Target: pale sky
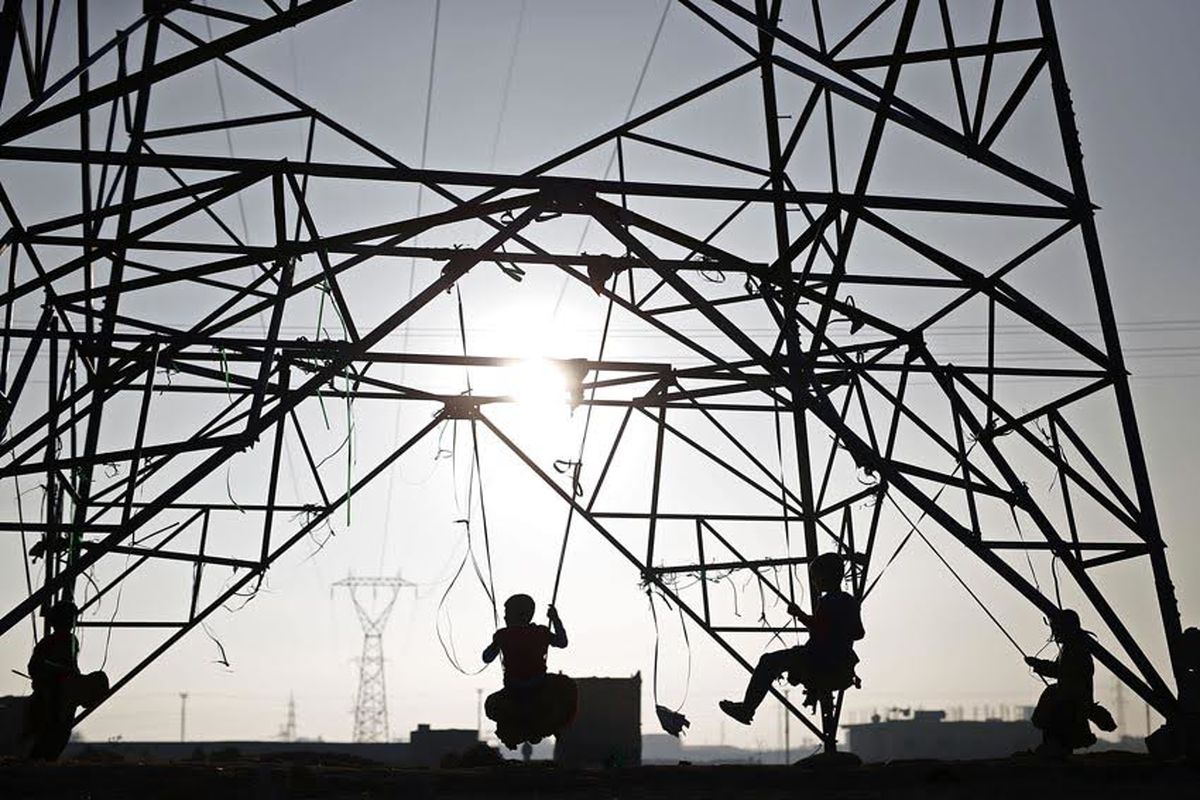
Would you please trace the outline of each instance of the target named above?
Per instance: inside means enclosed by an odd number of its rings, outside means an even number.
[[[478,690],[491,691],[501,682],[498,664],[477,675],[462,675],[448,662],[435,628],[443,595],[465,549],[459,519],[467,488],[462,462],[457,477],[429,439],[331,521],[336,534],[320,549],[305,541],[281,560],[256,598],[235,613],[218,613],[208,627],[227,653],[229,668],[217,664],[218,646],[197,630],[83,724],[86,738],[171,739],[178,735],[178,692],[187,692],[189,739],[265,739],[277,734],[294,693],[300,736],[349,739],[361,632],[348,596],[329,587],[347,574],[401,574],[418,586],[400,593],[385,639],[391,732],[400,737],[422,721],[438,727],[474,727]],[[1190,411],[1200,375],[1200,279],[1191,267],[1198,237],[1191,213],[1200,167],[1190,150],[1200,100],[1192,35],[1200,26],[1200,7],[1185,1],[1060,0],[1054,6],[1114,301],[1123,333],[1142,433],[1185,625],[1198,619],[1200,589],[1189,573],[1198,556],[1190,505],[1200,429]],[[432,168],[519,172],[623,120],[663,7],[659,0],[610,2],[528,0],[502,122],[500,99],[521,7],[520,0],[442,0],[426,161]],[[1012,647],[918,541],[898,557],[863,611],[868,636],[859,648],[863,688],[846,695],[849,715],[898,706],[982,708],[1033,704],[1039,688]],[[434,7],[432,0],[361,0],[239,55],[283,86],[411,164],[420,164]],[[572,645],[551,655],[551,667],[574,675],[645,676],[643,731],[657,733],[650,682],[655,633],[637,575],[592,531],[576,526],[568,550],[559,605]],[[490,270],[462,288],[475,353],[594,358],[604,309],[585,289],[571,288],[557,317],[550,312],[562,280],[544,269],[516,285]],[[566,508],[491,444],[483,454],[497,594],[533,593],[541,614],[552,587]],[[690,716],[689,742],[774,746],[777,710],[769,700],[752,729],[723,723],[715,702],[740,693],[746,674],[697,629],[684,645],[677,616],[661,607],[660,701]],[[634,109],[643,110],[738,64],[740,56],[677,6],[669,12]],[[442,637],[471,672],[491,634],[491,610],[468,566],[441,606]],[[749,94],[732,93],[721,106],[675,122],[698,147],[711,142],[760,160],[761,120]],[[583,412],[532,403],[496,414],[543,462],[573,455]],[[414,213],[415,190],[372,187],[350,195],[332,188],[313,201],[332,229],[360,227]],[[1046,639],[1040,617],[942,535],[938,542],[1029,653]],[[1132,629],[1161,667],[1165,661],[1147,572],[1118,572],[1110,587]],[[184,91],[157,93],[151,103],[152,125],[213,118],[218,111],[212,66],[191,73]],[[424,423],[425,407],[407,408],[399,419],[389,407],[356,409],[358,469],[395,433]],[[35,186],[22,166],[2,163],[0,178],[33,218],[68,212],[78,200],[52,182]],[[448,297],[413,322],[411,349],[457,352],[453,301]],[[1066,271],[1040,278],[1037,286],[1066,322],[1089,332],[1088,296]],[[668,497],[681,508],[719,489],[735,504],[738,492],[716,484],[679,449]],[[270,137],[237,131],[230,142],[238,156],[299,157],[305,131],[299,122]],[[378,320],[404,297],[408,278],[372,272],[358,286],[363,319]],[[0,693],[21,693],[30,632],[22,625],[0,640]],[[615,489],[630,503],[642,495],[651,428],[632,431],[634,456],[616,465]],[[680,354],[628,325],[616,328],[607,356],[667,360]],[[882,166],[873,190],[887,193],[915,178],[950,188],[972,187],[911,160],[890,172]],[[224,69],[220,80],[230,116],[276,110]],[[128,591],[123,609],[151,609],[184,571],[165,571]],[[1039,166],[1058,146],[1019,131],[1034,119],[1016,121],[1014,156]],[[252,464],[213,477],[216,495],[247,493],[259,481]],[[96,36],[129,23],[141,3],[108,3],[92,22]],[[11,537],[2,566],[6,608],[20,599],[19,547]],[[630,169],[666,180],[704,182],[708,175],[680,175],[670,163],[630,156]],[[138,651],[132,633],[112,637],[108,663],[126,666]],[[81,658],[86,670],[105,660],[104,633],[87,631]],[[768,460],[776,458],[770,425],[738,431]],[[601,151],[558,173],[596,177],[605,170],[609,151]],[[770,246],[748,226],[729,241],[751,256]],[[428,244],[475,243],[482,233],[476,228],[432,236]],[[1015,29],[1035,25],[1031,2],[1005,6]],[[318,143],[318,159],[359,158],[332,140]],[[564,250],[577,246],[580,230],[566,225],[548,235]],[[252,240],[270,236],[270,220],[247,207]],[[1128,703],[1126,733],[1143,734],[1141,704]],[[986,18],[991,3],[965,0],[964,19]],[[1117,435],[1112,417],[1093,420],[1092,435]],[[592,231],[582,249],[602,253],[609,241]],[[291,335],[312,335],[313,319],[295,318]],[[1112,679],[1101,671],[1097,683],[1100,700],[1111,698]],[[610,435],[616,418],[597,415],[598,436]],[[782,90],[781,107],[793,111],[804,97]],[[327,439],[332,451],[345,431],[335,417]],[[803,16],[807,3],[785,3],[785,19]],[[208,139],[214,153],[227,154],[225,139]],[[159,309],[166,320],[185,308]],[[425,192],[424,210],[440,208]],[[62,144],[51,132],[39,144]]]

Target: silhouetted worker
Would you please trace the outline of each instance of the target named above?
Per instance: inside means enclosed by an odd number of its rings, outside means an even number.
[[[80,675],[77,661],[78,643],[72,631],[78,612],[73,602],[65,600],[54,605],[46,616],[46,623],[50,631],[36,644],[27,666],[32,683],[32,695],[30,705],[30,725],[34,738],[32,758],[54,760],[68,743],[75,710],[74,685]]]
[[[762,655],[751,676],[742,701],[722,700],[719,705],[722,711],[737,721],[748,725],[773,683],[786,673],[791,685],[804,684],[810,692],[821,692],[848,687],[854,680],[854,666],[858,660],[852,644],[864,637],[859,602],[841,588],[845,570],[844,560],[836,553],[825,553],[814,559],[810,571],[814,596],[814,610],[810,616],[792,602],[787,611],[806,625],[809,632],[808,641],[803,645]]]
[[[1060,646],[1058,658],[1052,661],[1028,656],[1024,661],[1039,675],[1057,680],[1043,689],[1030,721],[1043,732],[1043,742],[1036,751],[1041,755],[1062,756],[1069,755],[1073,749],[1091,746],[1097,741],[1088,721],[1094,712],[1094,661],[1086,639],[1088,635],[1081,627],[1079,615],[1073,610],[1063,609],[1050,619],[1052,637]]]
[[[556,732],[558,726],[567,722],[574,717],[574,683],[563,675],[548,676],[546,661],[549,647],[565,648],[568,643],[567,635],[555,608],[551,605],[547,610],[550,627],[532,623],[536,604],[528,594],[516,594],[507,599],[504,607],[505,627],[495,631],[492,643],[483,651],[482,658],[488,664],[501,655],[504,672],[504,689],[489,696],[485,704],[487,716],[498,723],[497,735],[508,747],[513,748],[527,740],[537,743],[543,736]]]

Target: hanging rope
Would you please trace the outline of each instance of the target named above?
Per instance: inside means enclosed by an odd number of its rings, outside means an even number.
[[[647,595],[654,627],[654,646],[652,674],[652,692],[657,714],[664,731],[678,738],[686,727],[690,727],[690,722],[680,712],[686,702],[690,689],[690,681],[692,666],[692,654],[688,632],[681,608],[678,609],[681,629],[687,653],[687,669],[683,694],[678,705],[673,709],[662,705],[659,701],[659,664],[661,633],[654,598],[654,588],[647,584]],[[663,602],[671,606],[664,596]]]
[[[588,404],[585,414],[585,422],[573,468],[573,494],[578,485],[584,454],[592,417],[597,386],[593,384],[590,391]],[[551,597],[550,605],[555,606],[559,591],[572,524],[575,512],[575,503],[570,503],[563,534]],[[614,299],[610,297],[606,312],[604,324],[602,329],[597,361],[603,360],[609,333],[614,305]],[[617,278],[615,274],[612,278],[614,289]]]
[[[1006,628],[969,586],[966,582],[941,554],[919,528],[917,523],[913,521],[899,504],[889,495],[888,499],[910,525],[916,534],[958,582],[1003,635],[1021,655],[1023,659],[1029,656]]]
[[[1025,659],[1030,657],[1005,627],[919,528],[919,524],[928,514],[924,511],[915,523],[891,495],[885,495],[892,504],[910,526],[909,532],[864,594],[864,599],[869,594],[909,540],[914,534],[919,537],[968,594],[1002,634]],[[1025,541],[1014,505],[1009,505],[1021,542]],[[1059,596],[1058,583],[1053,560],[1051,567],[1054,580],[1057,606],[1061,608],[1061,600]],[[1026,557],[1035,587],[1040,591],[1032,562],[1026,549]],[[947,483],[936,493],[933,499],[934,504],[948,485]],[[969,456],[979,440],[975,440],[964,455]],[[1037,656],[1049,645],[1048,641],[1037,652]],[[1044,683],[1048,683],[1043,676],[1034,673]],[[964,479],[969,479],[968,475],[964,472]],[[957,474],[957,467],[952,474]]]
[[[923,511],[916,523],[910,523],[910,530],[893,552],[887,561],[863,594],[863,601],[867,598],[884,575],[900,554],[911,538],[917,531],[917,526],[924,520],[929,512]],[[944,484],[934,495],[931,503],[936,504],[949,484]],[[976,439],[967,449],[963,459],[964,463],[978,443]],[[957,475],[961,465],[957,465],[950,477]],[[891,501],[895,506],[895,500]],[[908,520],[906,514],[904,519]]]

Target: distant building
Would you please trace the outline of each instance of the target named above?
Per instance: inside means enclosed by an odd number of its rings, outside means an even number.
[[[642,741],[640,719],[641,697],[641,678],[639,673],[629,678],[576,678],[579,695],[578,713],[574,724],[556,736],[554,752],[555,761],[574,766],[628,766],[641,764]]]
[[[695,764],[782,764],[806,754],[801,747],[788,754],[783,750],[747,749],[717,744],[690,744],[685,740],[663,733],[642,735],[642,764],[674,765],[684,762]]]
[[[881,719],[877,716],[868,723],[847,725],[849,750],[867,762],[877,762],[916,759],[964,760],[1002,758],[1035,748],[1041,741],[1041,735],[1028,720],[1010,721],[1000,719],[945,721],[945,711],[917,711],[898,719]]]
[[[477,731],[461,729],[434,729],[424,723],[411,733],[409,742],[371,743],[308,741],[283,742],[279,741],[136,742],[130,741],[102,742],[71,742],[62,756],[69,759],[95,753],[131,761],[163,762],[191,760],[204,761],[236,760],[244,757],[276,759],[301,758],[305,760],[350,759],[396,766],[438,766],[446,756],[457,756],[475,747],[479,742]]]
[[[478,732],[473,729],[432,729],[428,724],[420,724],[411,732],[408,745],[411,752],[410,757],[416,764],[432,766],[439,764],[445,756],[459,755],[473,748],[479,743]]]
[[[654,733],[642,735],[642,762],[652,764],[676,764],[683,760],[689,760],[684,754],[684,743],[680,739],[665,733]]]

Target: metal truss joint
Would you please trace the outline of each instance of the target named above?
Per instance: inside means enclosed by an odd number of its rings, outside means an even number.
[[[444,417],[452,420],[476,420],[481,418],[481,398],[471,395],[458,395],[444,399]]]

